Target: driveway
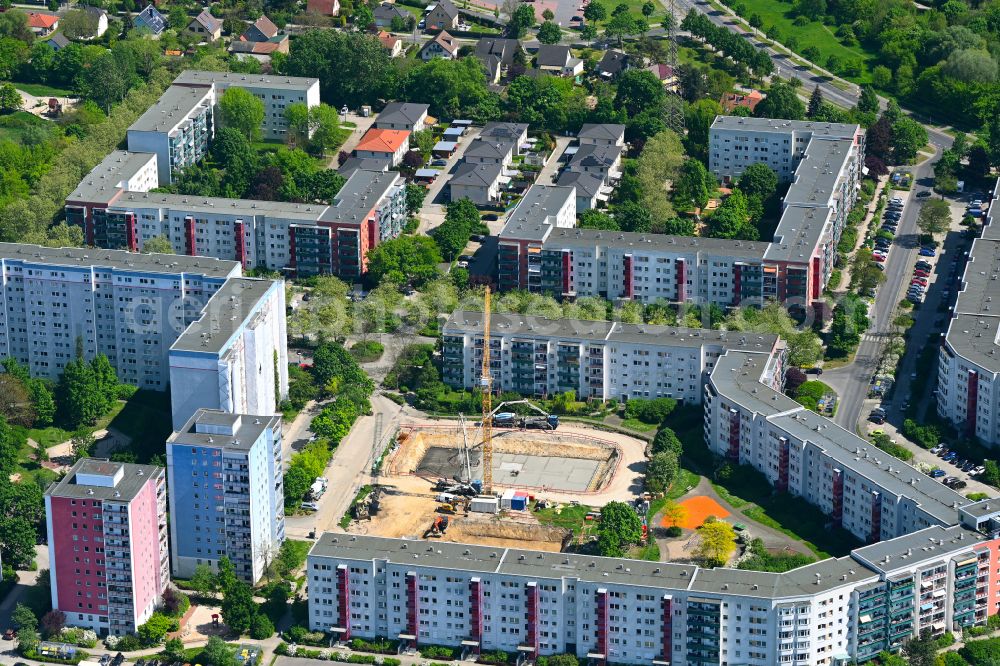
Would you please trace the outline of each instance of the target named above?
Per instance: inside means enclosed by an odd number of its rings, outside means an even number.
[[[471,143],[480,135],[482,128],[478,127],[468,129],[460,141],[457,149],[453,155],[447,160],[447,164],[428,190],[419,214],[418,235],[427,235],[429,231],[443,223],[445,214],[445,206],[448,202],[448,198],[444,193],[444,187],[460,163],[465,152]]]
[[[554,185],[558,177],[558,171],[563,164],[561,160],[563,154],[573,139],[572,137],[556,137],[556,145],[551,155],[548,163],[542,168],[536,181],[536,184],[549,185]]]
[[[377,114],[373,112],[369,117],[363,117],[350,111],[346,116],[346,120],[356,125],[342,146],[338,149],[336,154],[332,157],[328,167],[334,169],[338,169],[338,157],[340,152],[352,153],[362,137],[375,122]],[[340,118],[343,123],[344,117],[341,113]]]

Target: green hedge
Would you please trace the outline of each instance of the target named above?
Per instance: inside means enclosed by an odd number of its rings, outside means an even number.
[[[74,665],[78,664],[82,661],[89,659],[90,654],[79,649],[72,659],[60,659],[41,655],[34,651],[27,651],[22,654],[25,658],[41,662],[61,664],[70,664]]]

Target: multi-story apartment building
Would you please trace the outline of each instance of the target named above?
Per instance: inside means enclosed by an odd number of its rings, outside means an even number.
[[[1000,275],[1000,182],[998,182],[989,206],[982,237],[974,241],[962,279],[962,284],[945,339],[939,353],[937,407],[938,413],[969,435],[992,447],[1000,446],[1000,310],[994,303],[1000,304],[1000,287],[997,280]]]
[[[261,128],[263,138],[282,140],[286,138],[288,123],[285,113],[288,106],[297,103],[305,103],[310,109],[320,104],[319,80],[315,78],[280,76],[268,74],[264,75],[192,70],[185,70],[178,75],[173,85],[214,90],[214,102],[218,105],[218,100],[227,88],[234,87],[245,89],[261,100],[264,106],[264,120]]]
[[[542,244],[554,229],[562,229],[574,227],[576,219],[576,193],[573,187],[536,185],[531,186],[509,215],[506,223],[499,234],[498,253],[498,276],[500,288],[504,290],[517,288],[538,290],[538,285],[542,275],[540,261]]]
[[[182,428],[171,435],[166,446],[170,514],[184,519],[170,521],[171,569],[174,576],[190,579],[198,565],[205,564],[216,568],[220,558],[226,555],[233,564],[236,575],[252,584],[257,582],[274,559],[285,537],[284,530],[281,416],[257,416],[199,409]]]
[[[767,243],[659,235],[548,229],[543,218],[536,217],[519,232],[512,229],[501,235],[501,244],[539,247],[543,256],[536,280],[529,279],[527,263],[516,276],[504,276],[501,262],[500,289],[523,288],[569,298],[580,295],[604,295],[609,298],[649,301],[663,298],[676,302],[712,303],[728,306],[776,299],[798,308],[823,307],[820,298],[833,268],[836,247],[855,197],[864,157],[864,133],[858,125],[850,125],[718,116],[710,129],[710,167],[719,179],[736,179],[748,165],[762,161],[775,170],[783,181],[792,180],[774,238]],[[616,145],[581,145],[582,156],[572,162],[569,173],[614,175],[614,152],[598,158],[594,151],[618,149]],[[559,183],[580,185],[581,202],[596,200],[601,184],[581,182],[581,177],[564,174]],[[639,260],[662,264],[638,267]]]
[[[214,133],[215,123],[213,109],[216,94],[212,88],[194,88],[172,85],[164,93],[159,100],[142,115],[127,131],[128,151],[155,154],[157,159],[157,171],[160,185],[171,183],[175,173],[200,161],[207,152]]]
[[[959,508],[972,503],[967,498],[877,448],[864,439],[809,410],[767,385],[771,374],[767,355],[731,350],[718,359],[705,389],[705,440],[712,452],[757,469],[778,489],[804,498],[830,516],[833,523],[869,543],[890,539],[936,525],[956,525]]]
[[[28,368],[33,376],[57,380],[65,364],[75,358],[79,349],[88,360],[105,353],[121,381],[152,390],[166,390],[169,379],[168,349],[229,279],[240,275],[239,264],[206,257],[136,254],[115,250],[60,248],[4,243],[0,245],[0,355],[13,357]]]
[[[286,339],[285,294],[283,282],[245,278],[230,278],[216,293],[203,309],[200,318],[190,324],[169,348],[171,405],[174,430],[180,430],[200,408],[219,410],[233,414],[275,414],[278,405],[288,392],[288,365]]]
[[[701,402],[704,383],[719,357],[728,350],[758,351],[767,364],[767,382],[780,389],[783,378],[783,349],[774,335],[583,320],[555,320],[516,314],[498,314],[491,316],[491,363],[493,383],[497,390],[513,391],[527,395],[545,395],[573,391],[582,399],[673,398],[691,403]],[[443,328],[443,380],[450,386],[469,389],[478,386],[484,347],[481,312],[455,311]]]
[[[466,656],[493,649],[526,654],[527,658],[569,652],[598,664],[617,663],[650,664],[844,665],[867,660],[881,649],[896,649],[925,628],[937,634],[985,622],[990,611],[985,603],[987,580],[1000,578],[984,556],[1000,539],[959,526],[928,528],[907,536],[855,550],[851,556],[827,560],[780,574],[555,553],[327,533],[315,544],[308,558],[309,626],[344,641],[352,637],[400,639],[408,647],[437,644],[460,646]]]
[[[135,632],[154,612],[169,581],[165,474],[162,468],[81,458],[65,476],[46,489],[45,496],[52,608],[64,612],[67,625],[92,629],[100,635],[122,635]]]
[[[67,201],[67,222],[81,226],[88,242],[103,247],[140,251],[151,237],[167,237],[178,255],[197,255],[237,261],[245,268],[261,267],[301,276],[329,273],[356,280],[367,268],[367,251],[383,241],[398,236],[405,223],[405,183],[397,172],[355,171],[330,205],[203,197],[149,192],[157,184],[148,177],[150,161],[148,154],[122,153],[116,160],[106,160],[85,179]]]

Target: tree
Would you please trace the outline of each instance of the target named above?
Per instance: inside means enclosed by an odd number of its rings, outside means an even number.
[[[623,37],[638,34],[645,31],[642,24],[648,29],[648,24],[645,24],[644,18],[640,24],[640,20],[625,11],[624,13],[613,14],[611,19],[605,25],[605,32],[608,36],[617,38],[619,43],[620,48],[623,43]]]
[[[906,657],[910,666],[935,666],[938,647],[937,640],[930,632],[930,630],[924,630],[919,637],[912,638],[904,644],[902,652]]]
[[[598,527],[598,548],[601,555],[608,557],[624,557],[629,546],[639,543],[642,537],[642,524],[638,515],[630,505],[619,501],[613,501],[608,503],[602,508],[600,521]]]
[[[11,83],[5,83],[0,86],[0,112],[8,113],[20,110],[22,107],[22,99],[16,88]]]
[[[228,627],[239,634],[244,634],[249,631],[253,620],[257,613],[257,609],[252,590],[249,585],[242,581],[237,580],[224,589],[223,599],[221,606],[221,612],[223,620]]]
[[[644,2],[641,8],[641,13],[647,18],[651,17],[655,10],[656,6],[653,2],[649,1]]]
[[[288,126],[287,137],[290,144],[294,146],[299,146],[308,145],[310,131],[309,127],[310,123],[310,111],[308,105],[303,102],[297,102],[287,106],[284,112],[285,118]]]
[[[126,73],[112,53],[106,53],[99,58],[90,66],[87,76],[78,79],[78,83],[84,96],[98,104],[106,113],[110,113],[112,105],[121,102],[129,90],[129,82],[126,77]],[[61,53],[68,49],[61,49],[56,55],[57,62]]]
[[[677,527],[687,519],[687,509],[682,505],[673,500],[667,500],[660,512],[663,517],[663,521],[670,526]]]
[[[244,88],[232,87],[225,90],[219,99],[218,105],[221,114],[222,126],[235,129],[242,133],[252,141],[259,141],[261,134],[261,126],[264,120],[264,106],[261,100]]]
[[[819,114],[823,106],[823,95],[818,85],[815,86],[810,98],[807,111],[807,117],[814,118]]]
[[[803,120],[805,113],[805,107],[798,97],[794,88],[786,82],[779,80],[768,89],[766,96],[754,109],[754,115],[757,117],[794,120]]]
[[[592,22],[604,21],[607,17],[607,10],[600,2],[592,1],[584,10],[583,15],[586,20]]]
[[[454,117],[467,116],[481,121],[494,120],[500,116],[499,97],[488,89],[485,72],[480,62],[474,58],[463,58],[452,60],[434,58],[427,62],[413,67],[405,76],[402,85],[402,98],[409,101],[427,101],[430,106],[430,112],[438,116]],[[426,90],[434,90],[435,94],[428,98]]]
[[[917,223],[922,232],[926,234],[935,234],[944,232],[949,228],[951,221],[951,212],[949,204],[945,201],[937,199],[933,199],[924,202],[921,206],[918,216]]]
[[[604,230],[611,231],[616,231],[620,230],[619,226],[615,219],[603,212],[595,209],[588,209],[579,214],[579,228]]]
[[[562,132],[572,127],[579,127],[589,114],[586,93],[571,80],[563,77],[542,74],[536,77],[522,75],[516,78],[507,89],[507,108],[522,121],[550,131]]]
[[[71,361],[65,365],[57,389],[58,403],[62,411],[61,418],[66,424],[75,429],[81,425],[95,423],[102,413],[103,397],[100,393],[96,377],[91,366],[82,359],[78,358]]]
[[[167,640],[164,645],[163,655],[168,663],[183,662],[185,659],[184,645],[180,638],[175,637]]]
[[[38,628],[38,620],[33,610],[25,604],[18,602],[10,617],[15,629],[28,628],[33,630]]]
[[[675,201],[682,210],[690,210],[694,208],[704,208],[708,201],[710,194],[707,184],[711,177],[701,160],[687,159],[682,166],[677,180],[673,185],[673,193]]]
[[[689,106],[685,114],[685,121],[688,133],[685,139],[685,145],[692,158],[698,159],[704,163],[708,163],[708,150],[710,127],[716,117],[722,113],[722,109],[719,103],[713,99],[699,99]]]
[[[982,475],[984,482],[995,487],[1000,487],[1000,465],[998,465],[997,461],[988,459],[983,462],[984,471]]]
[[[427,193],[427,189],[421,185],[413,184],[407,184],[405,191],[407,215],[414,215],[418,213],[422,206]]]
[[[741,175],[737,184],[738,189],[748,197],[757,197],[763,201],[771,197],[777,191],[778,179],[777,175],[765,162],[757,162],[747,167]]]
[[[95,36],[98,29],[98,19],[96,15],[81,9],[76,9],[68,12],[60,19],[59,24],[60,30],[70,39],[89,38]]]
[[[383,242],[368,252],[368,263],[369,277],[376,283],[387,281],[399,284],[407,283],[413,286],[419,286],[438,276],[438,266],[443,260],[436,240],[423,236],[414,236],[406,235]]]
[[[758,240],[759,232],[752,222],[749,210],[749,203],[747,198],[740,189],[735,189],[723,202],[721,206],[715,211],[709,219],[709,236],[717,238],[724,238],[746,240]]]
[[[92,431],[86,429],[82,429],[74,433],[71,440],[73,456],[74,460],[90,457],[93,448],[96,443],[96,439]]]
[[[655,454],[667,451],[673,452],[678,457],[682,454],[683,445],[672,428],[664,426],[657,431],[652,443],[652,452]]]
[[[310,146],[312,150],[322,156],[331,148],[335,148],[341,143],[338,112],[332,107],[324,103],[322,103],[309,109],[309,125],[312,135]]]
[[[42,632],[45,637],[50,639],[59,635],[66,625],[66,614],[59,610],[51,610],[42,617],[41,622],[41,626]]]
[[[562,32],[558,25],[551,21],[547,20],[539,27],[537,36],[539,41],[543,44],[556,44],[560,42],[562,37]]]
[[[619,78],[614,104],[616,108],[623,109],[628,116],[635,116],[646,110],[659,111],[663,106],[666,96],[663,86],[655,74],[645,69],[628,69]]]
[[[7,447],[15,446],[12,440],[12,435],[6,427],[6,423],[27,427],[32,427],[36,419],[36,414],[31,393],[23,380],[18,377],[8,373],[0,374],[0,431],[0,455],[7,455],[9,450],[13,453],[15,458],[0,462],[0,470],[15,462],[17,449],[12,450]]]
[[[649,491],[659,494],[665,492],[676,477],[679,470],[677,454],[672,451],[668,450],[653,454],[647,465],[646,476],[646,486]]]
[[[542,13],[543,20],[548,22],[554,20],[555,16],[553,11],[547,7]]]
[[[736,535],[734,529],[729,523],[722,521],[707,522],[698,528],[700,540],[695,549],[695,556],[704,561],[707,566],[722,566],[726,563],[736,547],[735,541]]]
[[[530,4],[526,3],[522,3],[516,8],[507,25],[508,35],[513,38],[519,38],[523,36],[529,28],[535,25],[536,19],[534,7]]]
[[[250,637],[255,640],[266,640],[275,634],[275,627],[269,618],[262,613],[258,613],[252,620],[250,628]]]
[[[927,144],[928,138],[926,129],[918,122],[906,116],[900,116],[892,124],[891,142],[893,159],[898,164],[908,163],[916,158],[918,152]]]
[[[154,612],[145,623],[138,628],[137,635],[145,646],[152,646],[159,645],[163,640],[167,633],[177,630],[178,624],[177,620],[169,617],[159,612]]]
[[[205,564],[197,565],[189,582],[193,590],[204,596],[214,596],[217,589],[217,581],[214,573],[209,565]]]
[[[19,651],[24,655],[34,653],[39,646],[40,642],[39,636],[36,630],[28,627],[22,627],[16,634]]]
[[[142,252],[148,254],[174,254],[174,250],[169,240],[166,235],[161,234],[144,241],[143,245]]]
[[[94,357],[90,364],[94,375],[98,393],[100,415],[104,415],[113,409],[118,400],[118,394],[119,382],[115,371],[106,355],[102,353]]]
[[[236,666],[236,651],[235,647],[229,645],[220,638],[216,636],[210,636],[200,657],[211,666]]]
[[[359,31],[367,30],[374,22],[374,18],[372,10],[366,3],[358,3],[355,8],[352,18],[355,29]]]
[[[862,85],[860,89],[860,94],[857,106],[858,111],[865,114],[877,114],[879,110],[879,104],[877,94],[871,86],[866,85]]]

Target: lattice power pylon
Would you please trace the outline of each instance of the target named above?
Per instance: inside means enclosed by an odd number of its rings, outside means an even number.
[[[668,127],[680,136],[684,136],[685,128],[685,121],[683,101],[680,94],[679,83],[676,83],[668,94],[667,101],[665,122]],[[667,64],[674,79],[678,79],[678,65],[677,29],[680,19],[677,15],[675,1],[669,0],[668,11],[672,19],[667,26],[668,51]]]

